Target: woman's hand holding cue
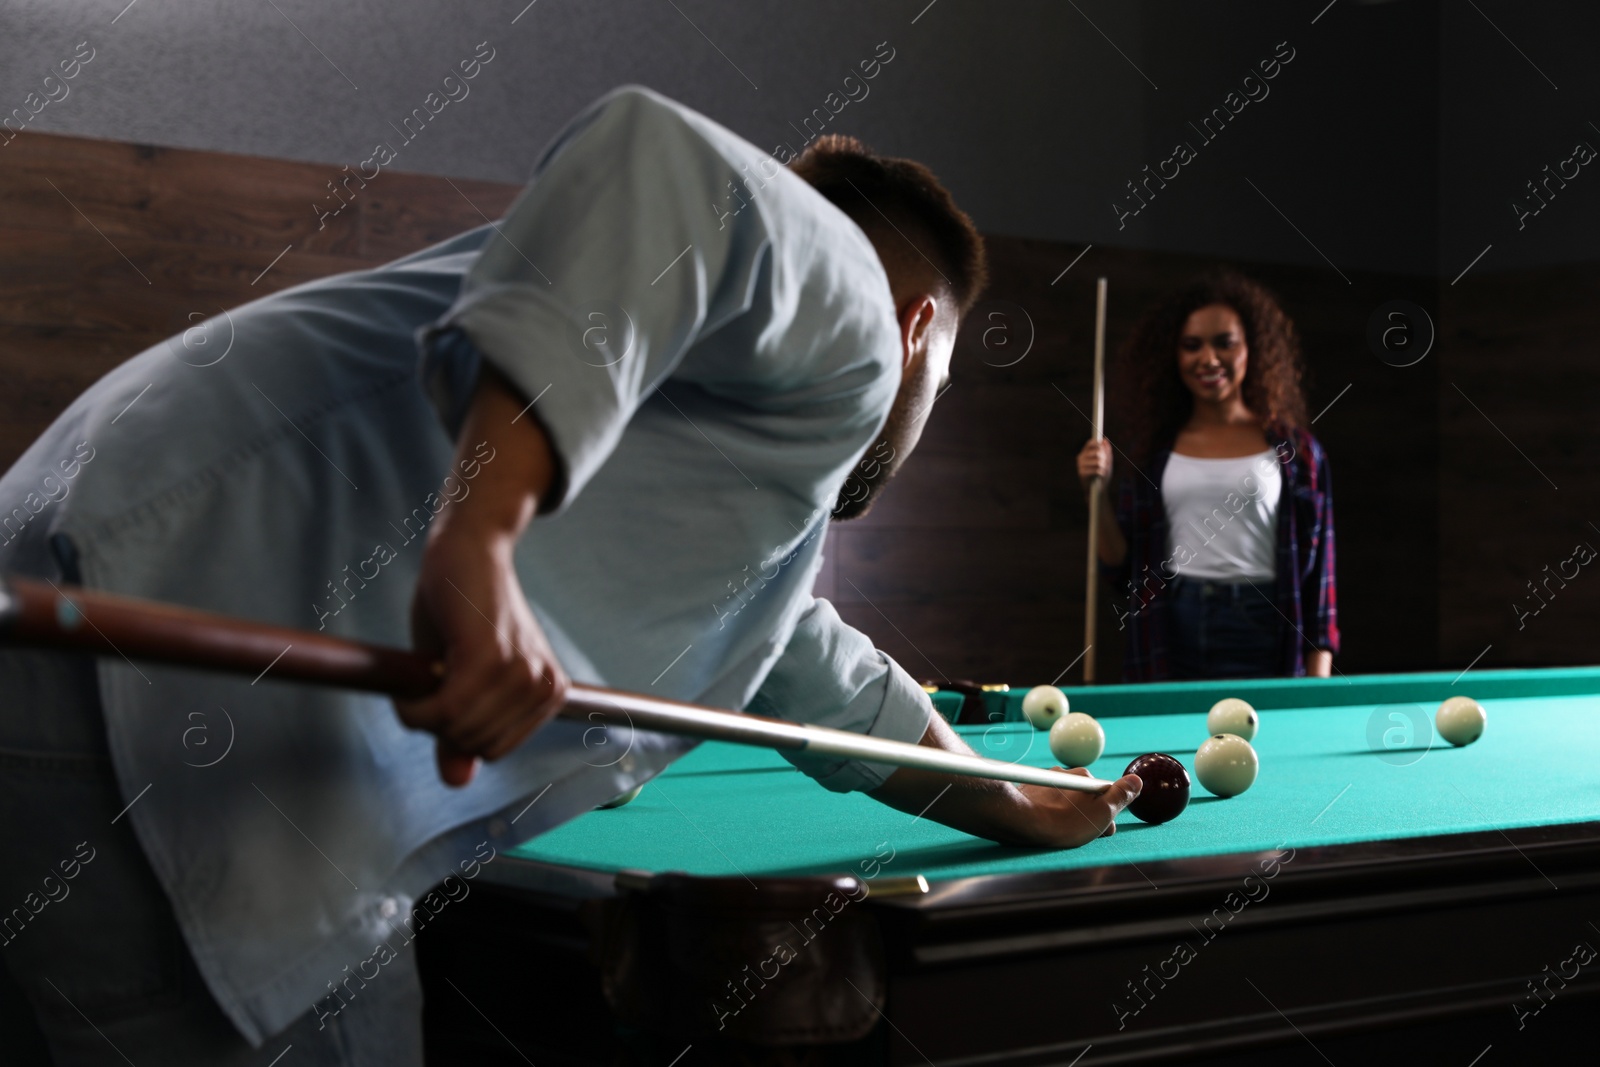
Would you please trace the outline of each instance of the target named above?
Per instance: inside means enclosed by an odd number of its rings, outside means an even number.
[[[1101,478],[1099,491],[1105,495],[1113,470],[1113,447],[1108,438],[1087,441],[1077,458],[1077,473],[1087,500],[1096,477]],[[1109,566],[1120,566],[1126,557],[1126,543],[1111,506],[1102,506],[1099,510],[1099,532],[1097,550],[1100,561]]]
[[[1103,487],[1109,483],[1113,468],[1113,456],[1112,447],[1108,439],[1102,438],[1098,440],[1090,439],[1077,456],[1077,470],[1080,483],[1086,496],[1095,477],[1101,478]]]

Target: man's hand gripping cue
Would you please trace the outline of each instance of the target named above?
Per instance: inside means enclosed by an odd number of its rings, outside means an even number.
[[[430,529],[411,612],[414,647],[443,661],[444,671],[441,687],[425,699],[395,701],[402,723],[435,734],[439,774],[448,785],[463,786],[472,780],[480,759],[498,760],[560,711],[570,683],[529,607],[514,568],[515,544],[557,479],[554,455],[541,425],[524,411],[525,402],[495,371],[485,368],[460,437],[456,465],[440,494],[448,499]]]

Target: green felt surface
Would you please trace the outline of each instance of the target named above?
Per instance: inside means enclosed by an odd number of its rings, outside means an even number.
[[[1579,695],[1600,691],[1600,669],[1587,667],[1471,671],[1466,682],[1460,672],[1430,672],[1360,676],[1338,675],[1328,678],[1281,678],[1196,682],[1178,682],[1062,688],[1072,709],[1097,716],[1163,714],[1205,710],[1222,697],[1237,696],[1262,709],[1320,707],[1340,705],[1416,702],[1435,705],[1447,697],[1466,691],[1482,700],[1515,697]],[[1023,721],[1021,704],[1031,685],[1012,685],[1009,692],[984,693],[991,721]],[[960,695],[943,691],[934,694],[935,705],[948,720],[960,709]]]
[[[1342,687],[1312,682],[1325,693],[1358,697],[1347,703],[1273,708],[1262,700],[1261,731],[1254,743],[1262,762],[1260,777],[1249,793],[1225,801],[1208,796],[1196,781],[1190,808],[1174,822],[1150,827],[1123,813],[1115,836],[1074,851],[1032,851],[1001,847],[885,807],[860,794],[829,794],[770,752],[706,743],[647,785],[638,799],[623,808],[590,813],[511,852],[518,857],[594,869],[680,870],[699,875],[815,874],[834,871],[941,878],[1127,863],[1280,847],[1298,847],[1600,819],[1600,670],[1475,672],[1451,691],[1448,676],[1404,676],[1386,686],[1357,679]],[[1130,715],[1099,707],[1108,752],[1089,769],[1099,777],[1115,777],[1139,753],[1165,750],[1192,767],[1193,752],[1206,737],[1204,714],[1214,696],[1169,688],[1162,695],[1189,710],[1166,714],[1129,699]],[[1019,722],[961,729],[970,744],[991,757],[1044,766],[1053,764],[1044,735]],[[1458,750],[1439,740],[1430,727],[1438,699],[1453,692],[1478,697],[1489,712],[1486,733],[1476,744]],[[1230,688],[1251,699],[1247,682]]]

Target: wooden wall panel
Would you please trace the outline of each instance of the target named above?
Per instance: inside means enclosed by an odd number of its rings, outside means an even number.
[[[517,186],[381,172],[344,209],[320,226],[312,204],[329,204],[327,183],[343,176],[336,167],[25,132],[5,147],[0,158],[0,378],[6,385],[0,427],[0,466],[9,465],[71,399],[117,363],[190,325],[192,313],[210,315],[295,284],[388,261],[483,222],[482,214],[497,218],[519,190]]]
[[[1276,289],[1301,328],[1311,369],[1310,397],[1316,432],[1332,456],[1338,513],[1345,672],[1463,666],[1487,645],[1485,664],[1588,662],[1590,624],[1600,618],[1600,580],[1585,573],[1519,631],[1510,604],[1546,563],[1559,564],[1586,530],[1600,548],[1600,513],[1593,501],[1593,314],[1600,274],[1579,266],[1508,276],[1473,274],[1452,289],[1431,280],[1262,264],[1237,264]],[[869,517],[834,530],[817,589],[915,674],[1030,683],[1055,679],[1080,652],[1086,515],[1071,460],[1087,436],[1094,276],[1111,277],[1109,340],[1115,350],[1141,312],[1169,288],[1209,263],[1199,257],[1094,248],[1065,273],[1082,247],[1017,238],[991,238],[992,287],[958,341],[952,389],[940,399],[919,450]],[[314,277],[385,262],[501,215],[518,187],[384,171],[321,229],[313,213],[337,167],[25,133],[0,156],[0,464],[9,464],[76,394],[118,362],[181,329],[190,311],[213,312]],[[1378,305],[1399,297],[1442,310],[1437,352],[1412,369],[1385,366],[1365,346],[1367,318]],[[1121,658],[1114,613],[1101,607],[1100,677],[1115,678]]]
[[[1600,661],[1600,562],[1562,567],[1580,541],[1600,551],[1600,453],[1595,432],[1600,419],[1600,361],[1595,335],[1600,304],[1600,268],[1584,264],[1522,272],[1470,274],[1450,290],[1443,315],[1448,374],[1439,402],[1443,457],[1438,494],[1442,519],[1438,563],[1441,575],[1441,640],[1447,661],[1465,663],[1483,653],[1483,665],[1547,665]],[[1539,587],[1538,598],[1527,587],[1531,581]],[[1545,587],[1547,572],[1559,575]]]
[[[395,259],[501,217],[521,188],[502,184],[401,173],[382,173],[360,195],[363,209],[362,254],[383,261]]]

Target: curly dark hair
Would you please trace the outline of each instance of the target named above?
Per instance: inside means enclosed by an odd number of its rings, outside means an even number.
[[[1305,426],[1307,420],[1300,343],[1292,321],[1266,287],[1230,269],[1217,268],[1200,275],[1167,296],[1144,316],[1121,351],[1118,362],[1120,419],[1134,462],[1143,462],[1159,449],[1169,447],[1192,413],[1193,398],[1176,371],[1181,332],[1189,316],[1200,308],[1219,304],[1229,307],[1240,317],[1248,350],[1247,370],[1241,388],[1245,405],[1267,425],[1282,431]]]

